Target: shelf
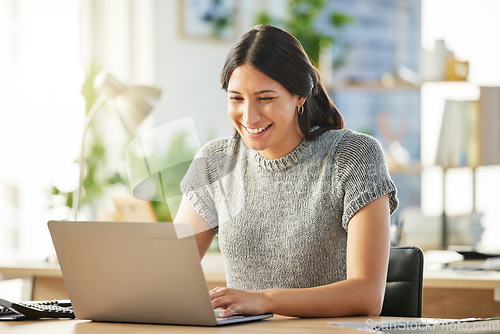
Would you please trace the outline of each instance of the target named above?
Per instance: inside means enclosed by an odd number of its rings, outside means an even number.
[[[416,84],[403,81],[398,81],[387,83],[380,81],[355,81],[351,82],[341,83],[329,85],[326,89],[333,92],[337,91],[354,90],[384,91],[399,90],[419,90],[421,86],[420,84]]]
[[[434,81],[424,81],[417,83],[411,83],[406,81],[398,80],[394,81],[390,80],[385,81],[383,80],[377,80],[375,81],[352,81],[348,82],[336,83],[329,85],[325,88],[329,91],[360,90],[379,91],[402,90],[418,90],[422,88],[422,86],[429,85],[467,85],[475,85],[469,81],[462,80]]]
[[[423,168],[420,164],[415,163],[407,165],[403,165],[392,163],[388,163],[389,172],[391,173],[398,174],[406,174],[410,175],[415,174],[420,174]]]

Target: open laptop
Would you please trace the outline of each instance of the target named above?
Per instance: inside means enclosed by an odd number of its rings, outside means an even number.
[[[228,318],[218,318],[213,308],[201,264],[196,244],[189,224],[155,223],[82,222],[66,221],[49,221],[48,225],[70,299],[77,318],[99,321],[211,326],[239,323],[268,318],[273,314],[266,314],[254,316],[236,316]]]

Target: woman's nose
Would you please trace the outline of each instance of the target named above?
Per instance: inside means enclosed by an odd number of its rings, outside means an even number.
[[[244,112],[243,113],[243,119],[246,125],[250,125],[255,124],[259,122],[261,118],[261,116],[257,108],[250,103],[248,103],[245,108]]]

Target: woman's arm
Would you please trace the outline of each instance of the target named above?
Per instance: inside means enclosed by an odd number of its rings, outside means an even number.
[[[182,223],[189,224],[192,228],[200,256],[200,258],[203,258],[210,246],[213,240],[215,235],[214,231],[205,220],[191,205],[187,199],[183,197],[178,211],[173,223]]]
[[[257,314],[262,313],[272,313],[291,316],[308,317],[330,317],[360,315],[378,315],[381,311],[385,289],[390,244],[389,235],[390,216],[388,195],[384,195],[370,203],[360,210],[351,218],[348,228],[347,251],[347,279],[343,281],[318,287],[299,289],[273,289],[262,291],[246,291],[224,288],[217,288],[211,291],[212,302],[215,308],[220,307],[226,309],[222,316],[229,316],[235,313]]]

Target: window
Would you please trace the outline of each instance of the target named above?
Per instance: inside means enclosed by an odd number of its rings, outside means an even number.
[[[17,256],[25,258],[37,258],[49,255],[52,249],[46,226],[46,220],[63,217],[64,213],[50,212],[47,191],[54,182],[63,187],[73,187],[77,179],[77,170],[73,164],[79,148],[79,130],[83,117],[84,107],[80,92],[80,87],[84,74],[79,59],[78,40],[78,13],[79,1],[57,0],[42,1],[32,0],[0,0],[0,78],[0,92],[2,104],[0,115],[1,168],[0,173],[0,260]]]

